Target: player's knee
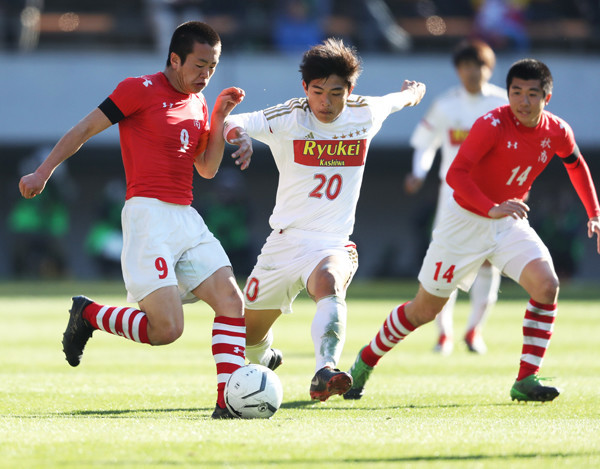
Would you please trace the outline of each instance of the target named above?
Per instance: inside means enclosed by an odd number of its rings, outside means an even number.
[[[332,295],[341,296],[342,294],[343,285],[337,273],[328,270],[324,270],[319,273],[310,289],[309,293],[313,298],[317,299]]]
[[[183,332],[183,325],[175,322],[167,322],[157,327],[154,327],[149,330],[149,338],[153,346],[154,345],[166,345],[175,342],[179,338],[180,338]]]
[[[242,317],[244,308],[242,296],[239,290],[232,289],[225,294],[220,296],[214,308],[216,316],[236,317],[237,318]]]
[[[539,295],[539,298],[543,300],[542,302],[546,304],[550,304],[555,302],[558,296],[559,286],[559,279],[555,276],[548,276],[539,282],[537,289],[538,289],[537,295]]]

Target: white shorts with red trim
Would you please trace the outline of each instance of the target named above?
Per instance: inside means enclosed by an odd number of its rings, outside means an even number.
[[[292,303],[299,293],[305,288],[309,277],[319,263],[325,258],[331,256],[337,256],[346,261],[347,273],[347,278],[344,289],[349,285],[358,267],[358,257],[356,247],[350,240],[337,237],[329,237],[323,234],[294,229],[272,231],[258,256],[257,262],[246,283],[244,290],[245,308],[255,310],[271,309],[280,310],[285,314],[292,313]]]

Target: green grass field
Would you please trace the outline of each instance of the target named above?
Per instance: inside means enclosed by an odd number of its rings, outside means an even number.
[[[309,327],[315,307],[303,296],[294,305],[295,314],[281,318],[275,328],[275,345],[283,350],[286,362],[278,370],[284,389],[284,404],[272,419],[259,421],[214,421],[209,418],[215,403],[216,378],[210,348],[211,312],[203,303],[186,306],[186,329],[181,339],[170,346],[152,348],[99,332],[95,333],[78,368],[72,368],[65,362],[60,343],[72,294],[84,293],[105,304],[126,304],[121,284],[0,284],[0,468],[104,467],[125,468],[201,467],[212,468],[534,468],[600,468],[600,295],[596,288],[564,288],[553,340],[541,373],[564,391],[555,402],[544,404],[511,403],[508,394],[517,371],[521,342],[521,324],[527,297],[504,281],[501,297],[484,331],[489,350],[485,356],[473,356],[458,342],[453,355],[443,358],[430,352],[436,336],[433,324],[422,327],[383,359],[371,378],[362,401],[345,401],[337,396],[324,403],[311,402],[307,391],[315,368]],[[415,283],[355,283],[348,299],[349,315],[346,345],[340,366],[347,370],[359,348],[374,335],[391,308],[414,295]],[[455,318],[456,333],[461,335],[469,309],[465,294],[458,302]]]

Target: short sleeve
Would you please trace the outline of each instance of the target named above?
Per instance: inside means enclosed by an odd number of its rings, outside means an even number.
[[[139,110],[144,102],[142,95],[145,89],[144,82],[148,79],[143,77],[139,77],[137,78],[128,78],[119,83],[109,97],[111,101],[115,104],[125,117],[129,116]]]

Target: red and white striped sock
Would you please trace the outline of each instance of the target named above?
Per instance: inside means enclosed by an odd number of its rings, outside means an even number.
[[[212,353],[216,364],[217,378],[217,403],[221,408],[225,408],[224,391],[225,384],[233,372],[245,364],[246,327],[244,318],[231,318],[222,316],[218,316],[214,318],[212,334]]]
[[[129,307],[117,307],[101,305],[94,302],[85,307],[83,313],[83,317],[96,329],[102,330],[112,334],[120,336],[136,342],[150,344],[147,333],[147,317],[145,313],[135,308]]]
[[[417,328],[407,320],[404,309],[406,303],[393,309],[386,319],[379,332],[366,347],[364,347],[361,354],[361,358],[365,364],[372,367],[376,365],[380,359],[398,343],[402,341],[406,336]]]
[[[527,308],[523,323],[523,345],[519,372],[517,378],[519,380],[538,372],[542,364],[543,358],[548,347],[553,330],[553,326],[557,312],[557,304],[551,304],[547,305],[536,302],[530,298]]]

